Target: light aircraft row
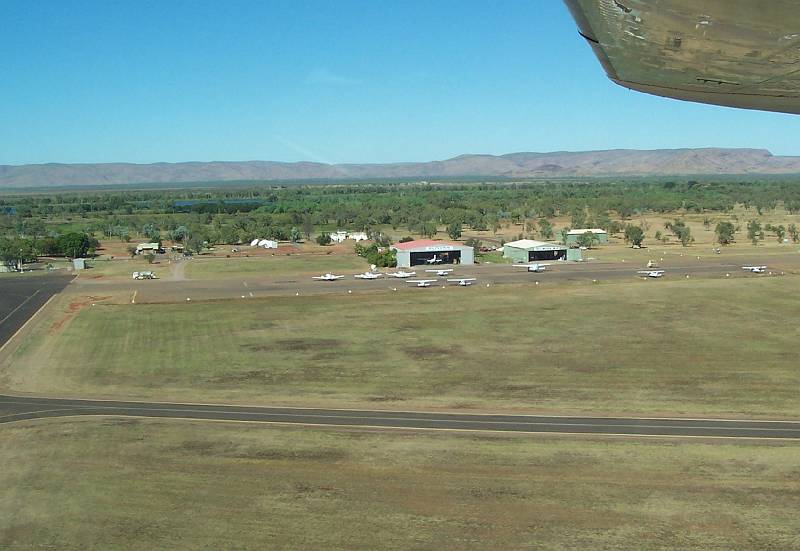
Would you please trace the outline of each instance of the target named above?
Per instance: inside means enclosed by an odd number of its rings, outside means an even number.
[[[353,276],[358,279],[369,280],[379,279],[384,275],[391,277],[404,279],[409,283],[413,283],[420,287],[428,287],[432,283],[437,281],[437,279],[407,279],[416,275],[416,272],[406,272],[401,270],[384,274],[376,272],[369,271]],[[637,273],[646,278],[660,278],[664,276],[666,270],[658,269],[639,270]],[[514,267],[524,267],[530,272],[543,272],[549,264],[534,263],[536,264],[515,264]],[[314,276],[313,279],[320,281],[336,281],[344,278],[344,275],[336,275],[331,273],[327,273],[320,276]],[[752,273],[761,274],[766,273],[767,265],[761,265],[759,266],[742,266],[742,269]],[[447,282],[458,282],[459,285],[464,286],[470,285],[476,278],[448,278]],[[433,273],[441,277],[447,277],[453,270],[451,269],[427,269],[426,273]]]
[[[417,287],[431,287],[433,283],[438,282],[438,279],[410,279],[405,281],[410,284],[412,284]],[[448,278],[446,281],[450,283],[455,283],[461,286],[467,286],[472,285],[472,283],[476,281],[476,278]]]
[[[357,279],[370,280],[378,279],[385,275],[391,277],[405,279],[416,275],[416,272],[406,272],[401,270],[401,271],[392,272],[384,274],[383,273],[368,271],[352,276]],[[313,276],[312,279],[320,281],[336,281],[347,277],[343,275],[337,275],[330,273],[326,273],[320,276]]]
[[[649,278],[660,278],[664,276],[665,272],[664,270],[642,270],[637,272],[643,276]],[[767,266],[765,265],[761,265],[759,266],[745,266],[741,267],[743,270],[758,274],[762,274],[766,272]]]

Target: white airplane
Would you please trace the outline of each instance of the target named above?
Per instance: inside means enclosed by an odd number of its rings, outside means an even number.
[[[335,281],[344,278],[345,276],[336,275],[329,273],[327,273],[321,276],[315,276],[311,279],[322,281]]]
[[[405,282],[415,284],[416,287],[430,287],[432,283],[434,283],[438,280],[434,279],[428,279],[412,280],[410,279]]]
[[[443,277],[448,275],[449,273],[453,271],[453,269],[427,269],[429,270],[424,270],[429,273],[434,273],[438,276],[439,276]]]
[[[439,258],[436,254],[431,258],[426,260],[427,265],[428,264],[438,264],[443,262],[443,259]]]
[[[354,277],[358,279],[371,280],[378,279],[383,275],[379,273],[371,272],[368,271],[363,273],[357,274]]]
[[[663,276],[665,272],[664,270],[643,270],[636,273],[641,274],[649,278],[658,278],[663,277]]]
[[[413,271],[411,272],[407,272],[400,270],[401,271],[391,272],[386,274],[387,276],[397,278],[406,278],[417,275],[415,274],[417,273]]]
[[[472,282],[476,281],[476,278],[453,278],[451,279],[447,279],[448,282],[454,283],[458,283],[459,286],[468,286],[472,284]]]
[[[743,266],[742,269],[745,270],[758,274],[765,273],[767,266],[763,265],[765,266]]]
[[[513,264],[514,267],[526,267],[528,272],[544,272],[546,269],[546,267],[552,265],[549,263],[535,263],[531,264]]]

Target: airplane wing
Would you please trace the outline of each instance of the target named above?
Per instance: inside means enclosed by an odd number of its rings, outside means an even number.
[[[800,73],[797,66],[797,52],[800,44],[800,10],[796,0],[772,0],[759,2],[751,0],[564,0],[578,26],[580,34],[587,40],[610,79],[617,84],[641,92],[683,100],[733,107],[800,114]]]
[[[476,281],[476,278],[450,278],[446,280],[449,282],[465,282]]]

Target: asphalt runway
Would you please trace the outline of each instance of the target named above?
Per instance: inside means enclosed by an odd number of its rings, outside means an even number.
[[[437,413],[390,411],[342,410],[214,405],[82,400],[20,397],[0,395],[0,423],[34,419],[70,416],[114,416],[256,422],[335,427],[399,428],[404,429],[531,433],[549,433],[639,436],[786,439],[800,439],[800,422],[648,418],[559,417],[550,416]]]
[[[78,279],[70,289],[84,294],[101,293],[122,293],[131,301],[142,303],[177,302],[189,300],[205,300],[304,295],[341,294],[396,290],[400,292],[432,292],[433,288],[445,285],[461,290],[454,284],[446,282],[446,278],[426,273],[427,266],[417,266],[415,278],[437,279],[432,288],[416,288],[404,280],[386,277],[376,280],[355,280],[349,272],[344,279],[329,282],[312,280],[312,273],[278,278],[268,276],[203,280],[176,280],[166,279],[137,281],[126,279]],[[478,280],[470,288],[475,289],[489,285],[540,284],[543,288],[552,283],[634,280],[641,277],[637,272],[645,267],[633,263],[609,262],[586,262],[582,263],[556,263],[547,267],[546,272],[534,273],[505,264],[485,264],[470,266],[453,266],[454,270],[447,278],[474,277]],[[660,264],[666,272],[663,280],[684,279],[688,276],[709,277],[769,277],[769,274],[752,274],[741,269],[745,265],[768,265],[774,276],[783,273],[800,273],[800,255],[783,255],[748,257],[702,256],[699,260],[694,256],[672,256]],[[225,262],[221,258],[209,262]]]
[[[0,348],[10,337],[54,295],[62,291],[72,279],[73,276],[49,274],[33,275],[11,274],[0,277]]]

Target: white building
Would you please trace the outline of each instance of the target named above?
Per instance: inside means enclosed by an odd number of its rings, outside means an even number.
[[[330,234],[331,240],[333,242],[337,243],[341,243],[345,240],[347,239],[347,232],[343,230],[339,230],[334,233]]]
[[[258,241],[257,246],[262,248],[269,249],[277,249],[278,245],[277,241],[271,240],[263,239]]]
[[[367,232],[352,232],[348,234],[348,238],[353,240],[357,242],[369,239],[366,233]]]

